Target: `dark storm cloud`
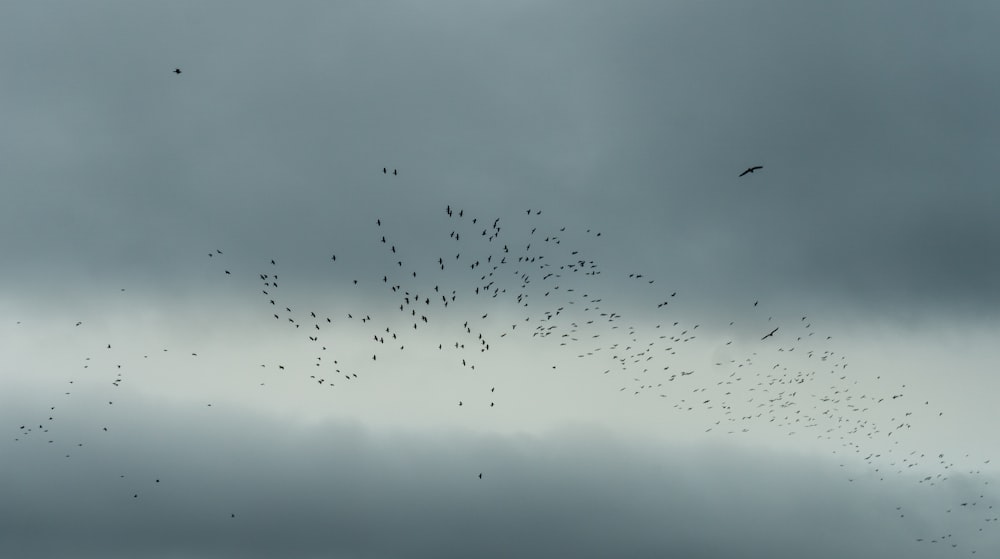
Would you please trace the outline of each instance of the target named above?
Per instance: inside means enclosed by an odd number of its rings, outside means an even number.
[[[956,534],[939,545],[989,555],[985,536],[950,527],[928,491],[895,481],[847,480],[856,471],[839,469],[827,460],[745,448],[655,443],[621,439],[592,428],[573,428],[541,436],[516,437],[458,432],[374,432],[353,423],[332,422],[309,426],[256,416],[223,407],[193,409],[136,400],[129,404],[135,420],[106,433],[82,423],[57,429],[54,446],[38,440],[4,441],[0,552],[15,557],[213,557],[497,557],[608,556],[734,558],[934,556],[937,548],[914,540]],[[20,406],[5,406],[4,425],[20,413]],[[64,442],[84,440],[84,448]]]
[[[659,275],[731,300],[798,295],[817,304],[828,299],[899,314],[924,305],[966,311],[997,296],[997,190],[991,186],[999,168],[988,146],[997,145],[999,79],[991,66],[993,9],[979,4],[811,3],[775,1],[749,4],[561,3],[472,6],[457,3],[306,6],[289,9],[241,5],[239,10],[192,4],[104,12],[67,3],[54,11],[21,6],[4,19],[5,71],[3,112],[7,115],[3,249],[13,268],[7,282],[36,283],[38,277],[79,273],[92,281],[191,282],[190,255],[221,245],[251,253],[307,259],[346,245],[364,221],[378,214],[407,223],[418,240],[432,211],[451,201],[509,218],[526,207],[545,208],[554,220],[609,231],[609,252]],[[764,164],[763,171],[737,180],[736,174],[751,164]],[[383,165],[403,171],[398,180],[380,175]]]
[[[776,298],[798,290],[814,301],[835,298],[902,309],[928,304],[966,308],[995,297],[997,229],[988,209],[997,205],[996,190],[989,186],[999,168],[984,146],[996,144],[998,80],[989,60],[976,54],[990,39],[988,17],[967,5],[902,10],[853,2],[825,8],[801,3],[773,2],[698,8],[660,20],[653,18],[603,52],[623,69],[614,83],[628,119],[620,127],[631,134],[619,145],[620,158],[605,165],[609,205],[634,219],[637,237],[658,229],[656,256],[678,272],[711,282],[717,292],[752,291]],[[752,163],[764,165],[763,171],[737,180],[737,174]],[[635,246],[650,246],[638,238]]]
[[[311,357],[282,339],[247,350],[272,324],[243,324],[263,305],[257,273],[279,273],[289,309],[392,311],[381,280],[392,260],[377,239],[385,233],[399,246],[399,259],[432,266],[445,246],[470,258],[474,242],[449,240],[445,205],[501,224],[507,237],[527,244],[528,231],[568,229],[561,247],[602,264],[594,297],[608,296],[610,313],[661,289],[681,291],[671,308],[683,320],[762,304],[743,337],[757,343],[757,324],[773,313],[784,337],[791,329],[780,310],[819,316],[816,328],[837,314],[959,320],[971,312],[995,316],[1000,232],[995,218],[1000,76],[995,70],[997,8],[970,2],[765,2],[529,2],[477,5],[461,2],[297,4],[18,4],[0,16],[0,111],[3,116],[0,221],[1,284],[10,313],[6,343],[0,423],[0,555],[15,557],[700,557],[939,557],[940,547],[998,555],[980,512],[942,513],[968,497],[973,482],[924,488],[853,462],[736,448],[668,444],[575,430],[521,437],[431,429],[387,434],[336,421],[310,427],[206,404],[207,395],[257,362]],[[90,355],[121,327],[130,332],[105,359],[162,350],[204,353],[206,364],[170,377],[166,358],[128,370],[137,392],[120,391],[113,411],[78,397],[43,436],[15,428],[49,407],[32,389],[82,374],[70,354]],[[415,384],[412,395],[399,386],[353,403],[421,397],[435,389]],[[471,291],[474,281],[456,265],[431,281]],[[170,383],[194,408],[140,397]],[[644,292],[624,279],[633,271],[658,281]],[[271,393],[311,412],[300,392]],[[546,353],[540,346],[515,346],[527,362]],[[415,358],[406,373],[435,374],[432,365]],[[944,389],[982,390],[966,376]],[[475,306],[464,301],[450,307],[452,319]],[[751,164],[764,167],[753,175],[736,176]],[[63,330],[32,330],[49,320]],[[657,321],[629,315],[629,325]],[[867,383],[850,394],[875,394]]]

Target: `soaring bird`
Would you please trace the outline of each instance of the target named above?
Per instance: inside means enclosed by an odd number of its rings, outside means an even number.
[[[176,69],[172,72],[179,75],[183,72],[179,69],[179,68],[174,68]]]
[[[767,338],[773,336],[773,335],[779,328],[777,327],[763,337],[760,339],[763,340]]]
[[[739,176],[741,177],[749,173],[753,173],[756,170],[764,168],[761,166],[753,166],[743,171]]]

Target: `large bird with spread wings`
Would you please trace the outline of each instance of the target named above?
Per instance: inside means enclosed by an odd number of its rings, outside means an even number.
[[[756,170],[762,169],[764,167],[760,166],[752,166],[747,169],[740,174],[739,177],[741,177],[747,174],[752,173]]]

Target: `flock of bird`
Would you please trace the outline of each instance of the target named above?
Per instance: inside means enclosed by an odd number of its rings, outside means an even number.
[[[311,360],[260,365],[276,374],[297,378],[312,389],[338,389],[380,374],[397,356],[410,351],[422,358],[430,354],[457,373],[482,376],[481,388],[448,404],[463,409],[511,405],[516,395],[503,390],[503,379],[491,370],[492,354],[502,347],[536,347],[557,358],[538,366],[538,375],[556,368],[616,381],[616,393],[638,398],[655,398],[690,418],[687,423],[705,431],[736,435],[758,430],[829,441],[835,453],[856,456],[881,480],[890,475],[909,476],[918,485],[936,486],[957,477],[968,496],[941,513],[962,518],[940,523],[932,532],[915,536],[918,541],[976,553],[975,541],[961,530],[983,531],[999,521],[982,471],[956,472],[952,459],[903,447],[894,434],[911,429],[916,417],[941,415],[928,401],[908,405],[906,387],[870,388],[878,379],[850,376],[847,358],[836,351],[833,337],[819,332],[808,315],[785,319],[769,316],[760,301],[749,301],[733,320],[712,330],[675,312],[679,293],[643,272],[607,269],[586,252],[603,234],[594,228],[575,229],[549,221],[538,208],[524,208],[520,215],[481,215],[445,201],[436,215],[424,216],[439,231],[435,239],[414,238],[387,216],[372,215],[369,234],[353,240],[369,249],[364,263],[338,252],[321,256],[341,284],[330,287],[341,295],[355,289],[358,295],[333,303],[326,300],[303,306],[294,271],[283,271],[278,257],[262,256],[258,269],[244,270],[221,249],[213,248],[205,257],[221,281],[253,280],[259,292],[253,301],[261,320],[286,333]],[[66,459],[82,441],[59,441],[55,433],[58,406],[54,403],[41,416],[18,424],[17,441],[40,439],[61,448]],[[626,281],[630,287],[615,307],[604,292],[609,278],[613,285]],[[109,372],[114,389],[126,379],[120,364]],[[757,164],[739,174],[740,178],[763,168]],[[902,505],[893,504],[894,514],[906,518]],[[702,368],[690,364],[704,361],[707,353],[713,360]],[[139,500],[142,491],[133,487],[128,496]],[[485,472],[470,472],[470,476],[483,481]],[[398,171],[387,166],[381,172],[398,176]],[[109,433],[107,424],[100,426],[102,436]],[[380,304],[362,303],[375,297]]]

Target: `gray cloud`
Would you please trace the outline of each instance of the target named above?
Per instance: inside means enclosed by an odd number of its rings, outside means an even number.
[[[649,445],[637,439],[622,439],[592,426],[564,429],[541,436],[504,436],[463,431],[429,433],[373,431],[355,423],[326,423],[310,426],[257,416],[233,408],[199,409],[155,405],[155,413],[138,399],[129,404],[136,420],[105,433],[80,425],[65,428],[55,438],[86,441],[82,448],[60,441],[51,446],[32,439],[5,443],[1,550],[11,556],[148,557],[266,557],[278,554],[290,557],[468,557],[543,557],[567,553],[582,557],[683,555],[690,557],[876,557],[903,552],[912,557],[935,557],[951,543],[960,543],[962,553],[993,543],[942,524],[927,492],[894,480],[880,482],[861,472],[839,469],[827,459],[725,445]],[[915,537],[935,538],[956,532],[937,545],[916,543]],[[953,486],[944,496],[954,502],[967,492]],[[9,424],[18,409],[8,407],[4,422]]]
[[[4,394],[3,425],[21,424],[49,406],[39,394],[80,373],[81,359],[113,341],[135,391],[118,394],[119,417],[81,397],[71,409],[80,430],[117,417],[113,437],[63,429],[53,446],[36,439],[4,442],[0,551],[15,556],[505,556],[864,557],[940,555],[914,538],[956,534],[934,545],[987,554],[998,542],[978,534],[980,510],[950,514],[979,476],[916,491],[899,477],[877,483],[871,470],[903,455],[851,431],[839,452],[886,451],[886,462],[828,461],[810,444],[802,457],[767,451],[618,440],[616,426],[665,421],[644,399],[604,401],[594,395],[652,379],[637,361],[621,377],[586,375],[563,353],[519,340],[482,358],[479,371],[520,390],[502,403],[512,425],[559,424],[572,407],[598,406],[590,420],[608,422],[609,433],[562,432],[513,438],[481,416],[482,435],[414,421],[410,432],[375,433],[368,424],[402,422],[411,407],[365,415],[365,404],[468,394],[474,382],[416,351],[338,395],[357,426],[334,422],[313,428],[221,409],[243,399],[258,405],[265,397],[226,384],[249,369],[267,381],[274,412],[330,417],[326,401],[265,376],[281,361],[298,380],[314,355],[261,322],[258,273],[282,273],[282,302],[293,308],[373,313],[393,310],[381,277],[419,271],[405,289],[470,291],[480,278],[468,265],[509,242],[563,265],[571,255],[598,262],[601,276],[566,275],[559,285],[602,298],[633,327],[703,323],[697,348],[668,362],[676,370],[751,356],[757,364],[737,372],[771,398],[789,388],[759,367],[792,366],[792,347],[855,355],[844,382],[789,402],[810,415],[827,395],[882,428],[934,395],[966,418],[951,424],[920,407],[919,432],[900,433],[920,449],[984,440],[985,422],[968,408],[988,407],[991,357],[936,338],[993,326],[998,295],[997,138],[996,8],[974,3],[810,3],[770,0],[750,3],[563,2],[474,5],[458,2],[302,5],[172,3],[154,6],[18,5],[0,17],[0,109],[4,122],[0,227],[3,384],[34,393],[24,401]],[[523,310],[509,299],[469,300],[454,304],[428,331],[491,313],[482,330],[495,334]],[[870,413],[860,396],[887,396],[908,383],[907,399]],[[823,346],[790,324],[803,314],[835,340]],[[658,335],[596,329],[607,340],[646,344]],[[483,240],[469,218],[501,222],[497,244]],[[554,398],[580,400],[543,409],[533,383],[548,384]],[[772,317],[782,326],[777,346],[756,344]],[[881,327],[891,332],[884,347],[860,338]],[[153,364],[139,360],[164,346],[173,352]],[[435,260],[461,252],[464,257],[440,272]],[[676,289],[669,313],[649,310]],[[673,429],[702,432],[704,415]],[[448,204],[467,213],[463,222],[446,218]],[[198,366],[179,359],[191,349],[202,353]],[[657,281],[651,287],[626,278],[631,272]],[[538,280],[526,292],[540,301],[545,290]],[[751,164],[764,165],[760,173],[736,177]],[[352,359],[355,338],[338,338]],[[912,512],[897,521],[893,502]],[[382,234],[399,253],[386,254]]]
[[[9,140],[4,180],[12,186],[4,216],[5,249],[23,278],[84,268],[91,276],[188,277],[184,259],[195,247],[221,245],[303,257],[346,238],[371,214],[392,214],[418,225],[429,218],[415,210],[475,202],[484,212],[511,218],[524,207],[545,208],[553,219],[609,231],[615,247],[648,247],[626,253],[638,265],[687,285],[709,283],[715,292],[773,297],[792,292],[897,314],[925,304],[966,312],[997,296],[994,219],[996,163],[986,146],[995,144],[997,83],[989,55],[989,17],[970,5],[894,10],[852,2],[830,10],[784,1],[749,6],[573,5],[510,5],[488,9],[443,4],[327,7],[277,13],[260,6],[223,14],[206,7],[168,8],[107,18],[75,8],[44,17],[25,9],[7,22],[6,42],[19,61],[8,65],[7,105],[18,140]],[[766,165],[762,174],[735,180],[737,172],[754,163]],[[402,168],[401,179],[388,183],[378,172],[384,166]],[[43,32],[15,32],[41,20]],[[174,65],[186,67],[182,76],[169,74]]]

